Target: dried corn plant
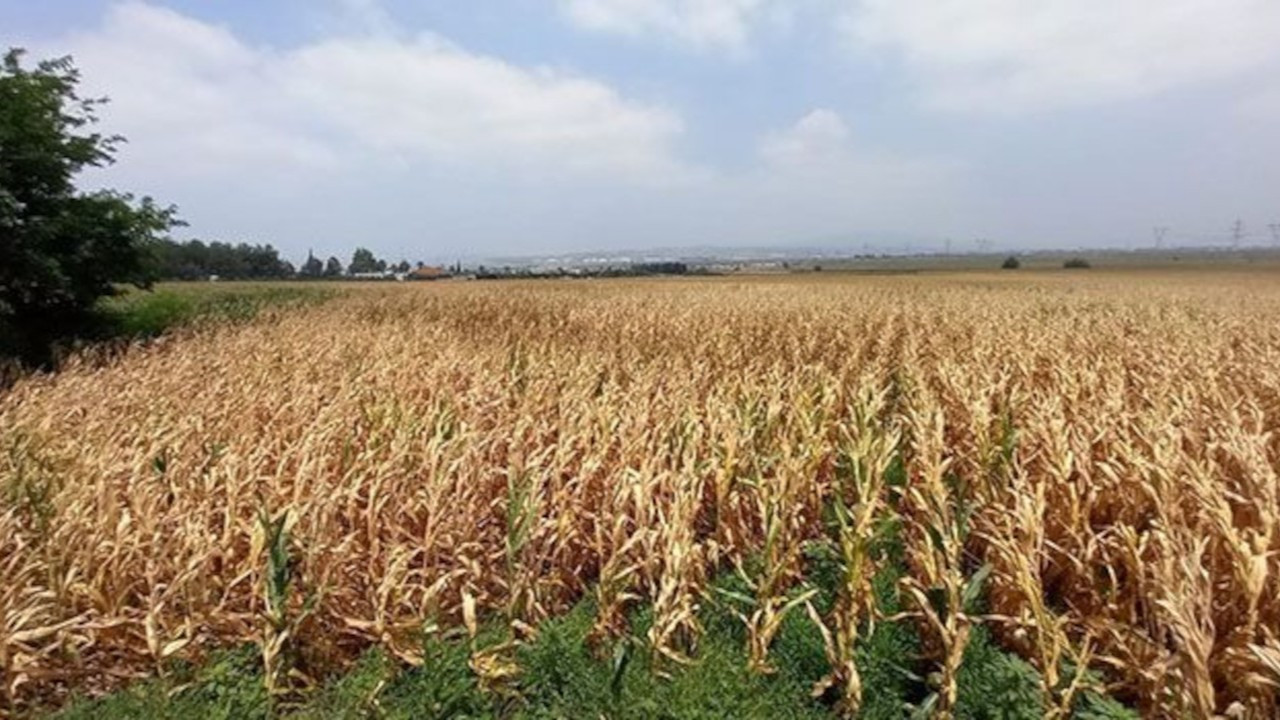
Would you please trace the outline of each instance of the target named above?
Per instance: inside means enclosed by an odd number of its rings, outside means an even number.
[[[909,571],[899,582],[915,609],[909,615],[919,619],[926,652],[933,656],[937,670],[930,675],[932,694],[926,701],[936,718],[952,718],[957,703],[959,670],[973,627],[981,620],[973,615],[974,604],[979,599],[985,571],[970,576],[966,570],[966,543],[970,529],[971,500],[959,480],[948,472],[949,460],[944,457],[944,419],[933,398],[917,386],[913,391],[913,408],[907,419],[913,452],[908,462],[909,475],[903,503],[907,520],[906,546]]]
[[[834,543],[838,551],[839,577],[835,601],[829,617],[823,619],[811,603],[807,605],[808,613],[823,635],[825,655],[832,671],[814,687],[814,694],[819,697],[834,687],[839,693],[838,709],[844,717],[855,717],[862,704],[862,682],[855,656],[856,647],[865,627],[869,632],[878,616],[871,583],[882,560],[875,552],[876,536],[892,517],[886,474],[897,450],[899,435],[895,428],[885,427],[883,416],[887,392],[874,377],[863,380],[861,394],[852,408],[850,425],[842,434],[839,459],[829,502],[836,525]]]
[[[655,483],[672,496],[668,513],[659,512],[658,568],[653,595],[653,622],[647,634],[649,642],[659,657],[680,664],[689,663],[702,633],[699,611],[707,571],[703,561],[703,546],[697,542],[695,525],[702,493],[700,488],[694,487],[699,480],[686,476],[668,476]],[[664,672],[661,662],[658,666],[660,672]]]
[[[994,568],[995,588],[991,594],[993,605],[1013,614],[1004,616],[993,615],[988,619],[1012,630],[1012,639],[1040,672],[1040,687],[1046,718],[1066,718],[1071,716],[1074,700],[1087,683],[1086,674],[1092,660],[1093,640],[1087,634],[1078,640],[1071,636],[1069,618],[1053,609],[1044,587],[1043,570],[1049,559],[1045,530],[1048,510],[1044,484],[1031,485],[1022,473],[1014,472],[993,518],[984,532],[989,560]]]

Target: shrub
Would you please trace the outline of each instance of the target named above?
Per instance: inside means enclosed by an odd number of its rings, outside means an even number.
[[[1091,267],[1090,263],[1086,260],[1082,258],[1073,258],[1066,261],[1063,266],[1066,269],[1087,269]]]
[[[1011,270],[1019,269],[1021,265],[1020,260],[1015,256],[1011,255],[1005,259],[1001,265],[1002,269]]]

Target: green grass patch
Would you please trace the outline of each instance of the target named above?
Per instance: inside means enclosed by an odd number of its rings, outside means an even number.
[[[226,653],[199,668],[180,663],[165,678],[146,681],[98,700],[78,700],[54,716],[60,720],[132,720],[138,718],[152,718],[160,720],[235,720],[241,718],[266,718],[269,712],[268,699],[261,679],[259,658],[256,649],[250,646]]]
[[[648,647],[638,640],[620,641],[613,659],[599,660],[588,651],[585,640],[594,618],[593,603],[585,601],[565,615],[543,624],[536,640],[517,650],[521,671],[514,696],[508,698],[482,693],[468,665],[470,649],[466,641],[428,640],[422,667],[402,669],[376,649],[311,697],[306,705],[289,716],[301,718],[516,718],[525,719],[578,718],[816,718],[829,717],[827,710],[808,697],[809,684],[823,672],[820,639],[797,621],[780,635],[778,646],[781,671],[770,677],[749,673],[738,619],[712,609],[706,613],[708,632],[700,644],[697,661],[663,678],[654,672]],[[100,700],[81,700],[56,716],[62,720],[148,718],[268,718],[270,712],[256,655],[250,649],[226,655],[199,670],[183,668],[163,679],[144,682]],[[482,633],[477,643],[482,647],[500,641],[502,631],[492,628]],[[642,636],[649,622],[648,611],[640,611],[635,618],[635,634]]]
[[[704,615],[708,630],[699,647],[697,661],[664,677],[654,673],[653,658],[643,642],[633,638],[618,641],[611,658],[599,660],[587,648],[585,640],[596,613],[591,602],[583,602],[565,615],[543,624],[536,640],[517,651],[521,673],[513,697],[502,698],[481,693],[467,665],[468,649],[464,643],[429,642],[425,665],[399,674],[377,699],[378,716],[392,719],[427,718],[515,718],[533,720],[564,718],[686,718],[690,719],[753,718],[828,718],[826,710],[808,698],[808,686],[796,672],[783,671],[773,676],[758,676],[747,671],[744,647],[736,619],[712,610]],[[307,711],[310,717],[364,718],[370,703],[357,691],[321,700],[321,705]],[[633,617],[635,634],[642,637],[651,619],[645,610]],[[490,631],[478,644],[497,642],[500,632]],[[372,681],[354,684],[367,691]]]
[[[203,322],[242,322],[251,320],[268,308],[287,308],[319,303],[341,292],[333,288],[297,283],[173,283],[160,285],[151,291],[132,291],[100,301],[98,311],[104,321],[102,331],[106,338],[144,338],[157,336],[171,329]]]
[[[703,616],[706,629],[694,663],[663,677],[655,673],[648,648],[638,639],[619,641],[611,658],[596,659],[584,643],[594,617],[593,603],[585,600],[568,613],[543,624],[535,640],[516,651],[521,673],[510,698],[483,693],[468,665],[471,650],[466,640],[427,640],[424,665],[406,669],[376,649],[312,694],[304,706],[282,715],[310,720],[380,718],[391,720],[452,719],[660,718],[702,720],[725,718],[831,718],[831,709],[809,696],[810,687],[827,671],[819,633],[802,613],[792,614],[777,637],[772,655],[779,672],[765,677],[748,672],[743,623],[724,608],[708,606]],[[163,679],[147,681],[99,700],[81,700],[54,716],[62,720],[149,718],[249,719],[274,717],[263,686],[259,658],[252,647],[225,654],[200,668],[180,666]],[[969,720],[1041,718],[1037,672],[1027,663],[999,648],[984,628],[977,628],[964,657],[956,717]],[[865,690],[861,718],[884,720],[908,717],[928,694],[917,634],[909,622],[879,622],[857,653]],[[1084,720],[1136,720],[1138,714],[1099,694],[1087,693],[1078,700],[1075,717]],[[894,569],[876,578],[877,593],[890,610],[897,605]],[[505,636],[500,627],[489,626],[477,641],[480,648],[497,643]],[[635,637],[643,637],[649,623],[648,609],[632,618]]]

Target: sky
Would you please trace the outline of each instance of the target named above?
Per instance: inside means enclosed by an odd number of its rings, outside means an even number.
[[[427,260],[652,248],[811,247],[906,251],[997,249],[1152,246],[1155,227],[1168,227],[1165,244],[1231,243],[1231,224],[1243,220],[1247,243],[1270,244],[1280,211],[1280,3],[1274,0],[349,0],[0,0],[0,43],[28,48],[31,59],[71,54],[83,73],[83,93],[111,97],[101,113],[101,129],[128,137],[115,165],[86,175],[81,185],[116,187],[177,205],[186,223],[178,236],[273,244],[290,258],[349,254],[359,244],[391,259]]]

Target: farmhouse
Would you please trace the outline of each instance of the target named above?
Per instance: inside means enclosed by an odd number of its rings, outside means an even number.
[[[406,280],[417,281],[425,281],[446,279],[451,276],[444,268],[424,265],[413,270],[406,275]]]

